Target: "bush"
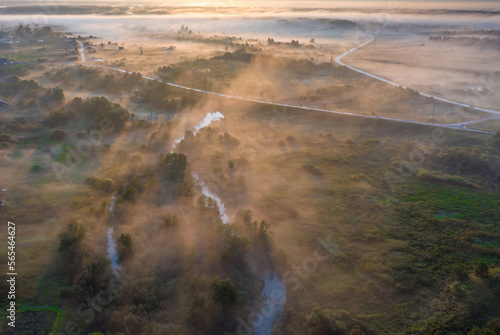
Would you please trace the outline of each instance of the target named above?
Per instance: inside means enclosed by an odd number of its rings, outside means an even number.
[[[236,287],[229,279],[221,280],[216,276],[212,281],[210,286],[212,290],[213,298],[214,296],[214,301],[226,306],[230,306],[235,304],[237,297],[237,291]]]
[[[10,134],[0,134],[0,142],[4,142],[8,143],[13,141],[14,140]]]
[[[96,176],[91,176],[86,179],[86,184],[93,188],[93,189],[103,191],[107,193],[111,193],[113,191],[114,187],[114,182],[111,178],[101,179]]]
[[[50,139],[55,141],[59,141],[63,140],[66,136],[66,132],[60,129],[55,129],[49,136]]]
[[[344,333],[344,327],[336,321],[333,311],[326,309],[324,310],[319,307],[315,307],[310,314],[306,316],[306,325],[308,329],[308,335],[339,335]]]
[[[179,224],[180,220],[178,216],[174,214],[175,215],[169,215],[166,215],[163,221],[163,226],[166,227],[175,227]]]
[[[87,228],[86,228],[81,224],[77,221],[73,221],[68,224],[63,232],[61,233],[60,238],[59,250],[64,250],[81,241],[85,236],[87,232]]]
[[[453,266],[451,272],[452,278],[460,282],[462,282],[468,279],[469,277],[464,265],[460,263]]]
[[[118,259],[121,261],[125,259],[131,255],[132,253],[133,243],[133,239],[131,235],[122,233],[118,239],[117,242],[117,247]]]
[[[168,180],[178,182],[183,180],[188,165],[187,161],[187,157],[183,154],[179,153],[170,153],[172,154],[160,155],[159,159],[161,168],[166,171],[167,177]]]
[[[138,193],[137,189],[134,187],[130,185],[126,187],[122,194],[122,198],[125,200],[130,201],[134,201],[137,199]]]
[[[92,97],[85,101],[82,106],[82,112],[96,122],[103,131],[108,132],[118,131],[122,129],[126,121],[129,119],[130,115],[129,111],[125,109],[119,104],[110,102],[104,97]]]
[[[55,110],[50,112],[48,119],[49,124],[57,126],[62,125],[66,123],[70,120],[74,118],[77,114],[70,110],[66,113],[62,108],[59,110]]]
[[[110,193],[113,191],[114,187],[114,182],[112,179],[108,178],[102,180],[102,185],[101,189],[106,192],[109,193]]]
[[[437,182],[446,183],[454,185],[472,187],[478,187],[466,179],[460,176],[438,173],[427,171],[429,170],[422,169],[416,175],[417,179],[424,181],[433,182]]]
[[[53,87],[55,88],[50,88],[46,91],[45,96],[46,99],[53,102],[60,102],[64,101],[64,97],[65,99],[64,93],[62,89],[58,87]]]
[[[485,278],[489,276],[489,268],[487,264],[484,262],[482,261],[478,263],[474,269],[474,274],[479,277],[481,278]]]
[[[39,164],[34,164],[34,165],[30,167],[30,171],[33,172],[38,172],[43,170],[43,166]]]

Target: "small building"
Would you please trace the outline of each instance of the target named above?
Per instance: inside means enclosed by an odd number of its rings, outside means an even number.
[[[8,108],[9,104],[4,101],[0,100],[0,107],[1,109],[5,109]]]

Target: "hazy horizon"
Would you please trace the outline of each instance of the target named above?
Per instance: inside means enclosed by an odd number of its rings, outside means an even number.
[[[464,9],[500,9],[500,2],[495,0],[471,1],[453,1],[441,0],[437,1],[429,0],[424,1],[406,0],[391,1],[369,0],[338,1],[326,0],[316,0],[312,1],[296,0],[287,1],[281,0],[268,1],[262,0],[207,0],[203,1],[179,0],[166,3],[160,0],[133,1],[113,0],[100,1],[94,0],[83,1],[79,0],[64,4],[72,6],[79,5],[134,6],[146,6],[185,7],[260,7],[267,8],[271,7],[288,8],[342,8],[375,7],[382,8],[386,7],[415,8]],[[0,0],[0,6],[4,7],[25,6],[42,5],[40,6],[53,5],[59,5],[63,4],[59,1],[42,1],[23,0],[14,2],[10,1]]]

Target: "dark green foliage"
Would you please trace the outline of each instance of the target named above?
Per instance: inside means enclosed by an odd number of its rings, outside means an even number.
[[[64,93],[62,89],[58,87],[53,87],[55,88],[51,88],[47,89],[47,90],[44,97],[47,101],[55,103],[59,103],[63,102],[65,98]]]
[[[247,210],[243,211],[241,209],[238,213],[238,217],[240,217],[246,227],[250,232],[252,236],[256,238],[265,244],[270,243],[270,233],[269,229],[270,225],[264,219],[260,223],[256,220],[252,221],[253,219],[253,214],[251,210]]]
[[[64,231],[61,233],[60,237],[59,250],[63,251],[64,250],[81,241],[85,236],[87,232],[87,228],[77,221],[72,220],[66,227]]]
[[[249,53],[248,53],[243,49],[239,49],[231,53],[227,52],[220,56],[213,57],[213,59],[218,59],[229,60],[245,62],[251,62],[254,56],[253,54]]]
[[[226,266],[236,268],[241,268],[245,261],[245,256],[247,252],[249,243],[246,238],[235,235],[226,234],[223,241],[223,245],[221,248],[221,259]]]
[[[121,130],[128,119],[130,115],[129,111],[125,109],[117,103],[113,103],[109,101],[104,97],[93,97],[88,99],[83,103],[82,110],[84,114],[94,120],[99,126],[101,130],[106,133],[115,132]]]
[[[93,289],[90,292],[97,293],[104,288],[109,272],[109,261],[104,257],[99,257],[98,259],[91,262],[75,279],[75,284],[88,290],[89,288]]]
[[[38,172],[43,170],[43,166],[40,164],[35,164],[31,166],[30,169],[31,172]]]
[[[133,239],[131,235],[126,233],[122,233],[118,239],[117,242],[117,251],[119,260],[122,261],[131,256],[133,252]]]
[[[452,268],[452,273],[451,271],[452,278],[460,282],[462,282],[470,278],[469,277],[469,276],[464,265],[465,264],[460,263],[455,265]]]
[[[59,129],[55,129],[49,136],[50,139],[55,141],[59,141],[63,140],[66,136],[66,134],[64,130]]]
[[[42,90],[38,83],[33,80],[22,80],[16,76],[10,76],[6,82],[0,82],[0,91],[3,97],[9,96],[20,95],[23,97],[27,97],[29,96],[33,97],[33,95]]]
[[[198,209],[200,209],[204,210],[205,209],[214,210],[216,209],[218,213],[219,211],[217,201],[210,197],[208,197],[202,194],[198,199],[197,201],[197,205]]]
[[[192,187],[189,182],[184,182],[180,185],[179,186],[179,193],[178,191],[179,196],[188,197],[192,197],[194,196],[194,192]]]
[[[188,319],[189,324],[195,329],[204,330],[206,331],[212,328],[214,323],[214,319],[217,308],[212,300],[208,298],[204,293],[195,295],[191,303],[190,312]]]
[[[487,264],[485,262],[481,261],[475,266],[474,270],[474,274],[479,277],[482,278],[487,278],[489,275],[489,268]]]
[[[225,306],[231,306],[235,304],[238,296],[237,290],[235,285],[228,279],[222,280],[218,277],[215,277],[212,281],[210,286],[212,291],[215,303],[219,303]]]
[[[70,101],[66,107],[70,109],[77,111],[75,112],[80,112],[82,111],[84,102],[82,98],[78,97],[75,97]]]
[[[75,118],[76,114],[76,113],[70,110],[66,112],[61,108],[62,109],[58,110],[51,111],[47,120],[49,124],[54,126],[63,125],[67,123],[69,121]]]
[[[433,172],[423,169],[416,174],[417,179],[424,181],[433,182],[440,182],[455,185],[472,187],[476,187],[476,185],[461,176],[444,174],[443,173]]]
[[[0,142],[4,142],[9,143],[15,141],[10,134],[0,134]]]
[[[162,223],[163,226],[166,227],[177,227],[180,222],[180,218],[175,214],[173,215],[170,214],[166,215]]]
[[[160,155],[159,159],[159,163],[160,167],[166,174],[168,181],[179,182],[183,181],[186,170],[188,165],[187,158],[184,154],[180,153],[170,153],[165,155]]]
[[[130,185],[126,187],[122,193],[122,198],[125,200],[130,201],[134,201],[136,200],[138,196],[138,192],[136,188],[134,186]]]
[[[114,187],[114,183],[112,179],[108,178],[102,180],[102,184],[101,189],[106,192],[109,193],[110,193],[113,191]]]
[[[485,176],[493,176],[495,170],[492,164],[494,157],[491,155],[485,152],[483,148],[475,147],[461,148],[463,147],[448,147],[434,155],[433,160],[437,163],[454,168],[457,168],[460,173],[475,174]]]
[[[102,179],[96,176],[91,176],[86,179],[86,184],[90,186],[94,189],[103,191],[107,193],[111,193],[113,191],[114,187],[114,183],[112,179],[108,178]]]
[[[306,323],[308,330],[307,330],[309,335],[339,335],[344,334],[344,327],[336,321],[333,311],[326,309],[322,309],[319,307],[315,307],[310,314],[306,316]]]

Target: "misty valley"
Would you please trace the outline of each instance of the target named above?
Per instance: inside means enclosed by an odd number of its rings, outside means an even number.
[[[32,2],[0,2],[0,316],[0,335],[44,335],[251,335],[500,334],[500,8],[496,2],[340,1],[275,1],[265,2],[209,1],[198,3],[187,1],[162,2]]]

